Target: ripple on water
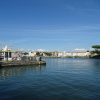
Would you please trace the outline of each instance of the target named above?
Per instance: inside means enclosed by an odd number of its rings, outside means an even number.
[[[100,60],[90,59],[73,59],[55,58],[51,58],[49,59],[45,59],[47,63],[47,65],[45,66],[37,66],[17,67],[1,68],[0,71],[0,100],[52,100],[50,99],[55,100],[99,100],[100,98],[100,94],[99,96],[100,90]]]

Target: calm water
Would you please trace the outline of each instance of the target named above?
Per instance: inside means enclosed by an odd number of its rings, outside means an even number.
[[[100,100],[100,60],[90,59],[70,59],[72,58],[66,59],[61,58],[63,59],[57,58],[59,59],[53,58],[47,58],[49,59],[45,59],[47,63],[47,65],[45,66],[37,66],[17,67],[8,67],[0,68],[0,100]]]

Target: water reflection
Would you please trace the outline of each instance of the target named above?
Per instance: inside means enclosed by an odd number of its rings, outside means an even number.
[[[90,59],[71,59],[64,58],[66,59],[54,58],[47,58],[46,61],[47,65],[45,66],[35,66],[11,67],[4,67],[0,69],[0,95],[0,100],[43,100],[86,100],[99,100],[100,98],[100,60]]]
[[[96,66],[100,66],[100,59],[97,59],[93,61],[93,64]]]
[[[0,78],[4,78],[3,79],[13,76],[18,76],[25,73],[25,72],[30,71],[36,72],[37,70],[37,72],[41,71],[45,69],[46,65],[38,65],[36,66],[25,66],[11,67],[4,67],[0,69]]]

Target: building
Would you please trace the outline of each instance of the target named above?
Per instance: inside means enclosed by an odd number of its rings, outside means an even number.
[[[0,59],[3,61],[8,61],[17,60],[21,60],[22,55],[23,55],[21,51],[15,51],[10,49],[6,46],[3,48],[2,49],[0,52]]]
[[[29,52],[29,56],[33,56],[32,57],[36,56],[36,52],[34,50],[33,52]]]
[[[58,52],[58,57],[89,57],[90,56],[90,52],[88,51],[78,51],[76,52]]]
[[[6,46],[1,50],[1,54],[2,60],[6,61],[10,60],[8,61],[12,60],[12,53],[13,53],[11,49],[10,49]]]

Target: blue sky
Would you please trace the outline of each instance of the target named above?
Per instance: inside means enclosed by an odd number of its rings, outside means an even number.
[[[100,0],[0,0],[0,45],[5,44],[18,48],[31,49],[36,49],[40,48],[48,50],[72,50],[76,48],[84,48],[88,49],[94,44],[100,44]]]

